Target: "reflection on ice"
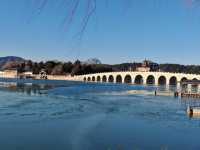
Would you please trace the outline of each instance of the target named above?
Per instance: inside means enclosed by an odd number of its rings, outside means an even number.
[[[29,95],[38,95],[45,94],[45,92],[43,91],[48,90],[56,87],[55,85],[51,84],[41,84],[25,83],[9,82],[0,82],[0,88],[11,91],[25,93]]]

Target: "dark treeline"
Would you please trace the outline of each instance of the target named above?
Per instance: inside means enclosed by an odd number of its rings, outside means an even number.
[[[78,60],[73,63],[69,61],[69,62],[50,61],[44,62],[33,62],[31,60],[27,61],[21,62],[16,65],[16,63],[11,63],[4,68],[5,69],[16,69],[20,72],[31,71],[34,73],[32,74],[40,74],[38,73],[42,70],[46,71],[47,74],[52,75],[69,75],[67,74],[76,75],[87,74],[91,73],[104,72],[108,72],[112,71],[112,67],[108,65],[98,64],[90,64],[82,63]]]
[[[30,60],[26,61],[15,62],[8,62],[8,63],[4,65],[3,69],[16,69],[20,72],[31,71],[35,74],[39,74],[40,71],[43,70],[47,72],[47,74],[52,75],[70,75],[68,74],[75,75],[79,75],[93,73],[105,72],[118,71],[135,71],[136,68],[141,66],[143,64],[141,63],[127,63],[112,65],[97,63],[91,63],[93,62],[88,63],[84,63],[78,60],[74,62],[62,62],[56,61],[38,62],[34,62]],[[200,66],[198,65],[190,65],[170,64],[160,64],[159,66],[159,70],[156,71],[170,72],[185,73],[200,74]]]
[[[69,61],[70,62],[60,62],[56,61],[38,62],[40,63],[30,61],[24,62],[19,65],[18,66],[17,68],[19,72],[31,71],[35,74],[40,74],[38,73],[42,70],[46,71],[47,74],[52,75],[67,75],[69,74],[74,75],[78,75],[94,73],[106,72],[121,71],[134,71],[134,70],[137,66],[141,66],[141,63],[127,63],[112,65],[104,64],[98,63],[100,64],[94,64],[82,63],[82,62],[78,60],[73,63]]]
[[[188,65],[172,64],[160,64],[159,66],[161,71],[168,72],[184,73],[196,74],[200,74],[200,66],[198,65]]]

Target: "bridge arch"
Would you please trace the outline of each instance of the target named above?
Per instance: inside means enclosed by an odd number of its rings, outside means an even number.
[[[134,83],[137,84],[143,84],[143,79],[142,75],[137,75],[135,78],[135,79]]]
[[[102,82],[121,83],[128,83],[143,84],[147,84],[166,85],[178,85],[179,88],[179,83],[180,83],[188,79],[189,80],[200,80],[200,75],[192,74],[177,73],[159,72],[111,72],[109,73],[104,73],[88,74],[74,77],[74,80],[81,80],[87,82],[91,81],[96,82]],[[180,86],[183,86],[183,84],[180,84]]]
[[[100,82],[101,81],[101,77],[99,76],[97,76],[97,82]]]
[[[121,75],[117,75],[116,79],[116,83],[122,83],[122,76]]]
[[[91,81],[91,77],[89,77],[88,76],[87,81]]]
[[[85,81],[83,82],[87,81],[87,79],[85,76],[83,80]]]
[[[185,78],[187,77],[182,77],[180,81],[181,86],[182,90],[182,91],[186,91],[188,87],[187,84],[183,84],[181,83],[189,79]]]
[[[155,77],[153,75],[149,75],[146,80],[146,84],[152,85],[155,84]]]
[[[94,83],[95,81],[95,77],[93,75],[92,80]]]
[[[183,81],[189,80],[185,77],[184,77],[182,78],[181,78],[180,82],[185,82]]]
[[[169,80],[169,85],[177,85],[177,78],[174,76],[172,76]]]
[[[107,82],[107,78],[105,74],[102,78],[102,82]]]
[[[193,84],[192,85],[192,92],[193,92],[197,93],[199,89],[198,86],[199,85]],[[194,81],[195,81],[199,80],[196,78],[191,79]]]
[[[126,75],[124,79],[124,83],[128,83],[128,84],[132,83],[132,79],[131,75]]]
[[[165,76],[160,76],[158,79],[158,85],[166,85],[167,81],[167,80]]]
[[[114,78],[113,75],[110,75],[108,79],[108,82],[113,83],[114,82]]]

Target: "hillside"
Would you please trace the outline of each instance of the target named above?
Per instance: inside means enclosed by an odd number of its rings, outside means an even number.
[[[20,57],[12,56],[7,56],[5,57],[0,57],[0,69],[5,68],[5,66],[9,66],[7,65],[14,63],[12,62],[19,63],[24,61],[26,60]]]

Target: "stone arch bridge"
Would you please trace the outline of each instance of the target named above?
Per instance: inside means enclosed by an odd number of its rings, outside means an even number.
[[[175,73],[163,72],[110,72],[106,73],[102,73],[90,74],[85,75],[77,76],[77,80],[81,81],[90,82],[95,82],[114,83],[121,83],[134,84],[153,85],[177,85],[186,80],[200,80],[200,75],[194,74]]]

